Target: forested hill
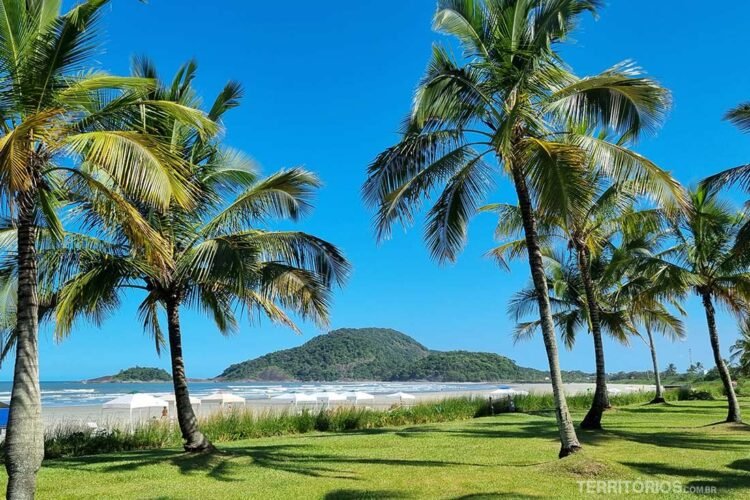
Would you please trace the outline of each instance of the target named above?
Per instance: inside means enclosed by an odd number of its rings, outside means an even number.
[[[137,366],[122,370],[118,373],[114,375],[106,376],[88,380],[87,382],[109,383],[110,382],[152,382],[171,381],[172,377],[169,372],[161,368],[143,367]]]
[[[297,380],[301,381],[396,380],[401,381],[422,380],[452,382],[543,381],[548,375],[544,371],[521,367],[508,358],[496,354],[461,351],[431,351],[408,336],[395,330],[378,328],[362,328],[358,329],[340,329],[314,338],[301,346],[269,354],[228,367],[217,379],[224,380]]]
[[[433,351],[429,355],[414,362],[395,372],[391,378],[399,381],[422,380],[448,382],[530,381],[542,381],[547,376],[546,372],[530,368],[521,367],[509,358],[493,353],[454,351],[443,352]]]
[[[311,381],[354,380],[388,380],[394,372],[429,354],[429,350],[408,336],[394,330],[377,328],[363,328],[361,329],[340,329],[314,338],[299,347],[268,354],[258,358],[230,366],[220,375],[218,379],[233,380],[298,380]]]

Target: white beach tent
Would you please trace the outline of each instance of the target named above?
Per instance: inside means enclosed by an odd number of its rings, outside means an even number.
[[[356,392],[345,393],[346,397],[351,400],[356,404],[361,401],[370,400],[374,400],[375,396],[371,394],[365,392],[359,391],[354,391]]]
[[[316,399],[328,402],[335,401],[346,401],[346,395],[339,393],[326,391],[324,392],[314,393],[313,395]]]
[[[316,393],[312,395],[319,401],[325,402],[327,407],[330,407],[330,403],[337,401],[346,401],[347,397],[343,394],[334,392],[327,391]]]
[[[490,392],[490,395],[496,397],[509,396],[507,397],[518,395],[527,395],[530,393],[527,391],[514,389],[509,387],[507,388],[501,388],[494,391]]]
[[[176,396],[173,394],[166,394],[168,395],[161,396],[159,397],[163,400],[173,404],[176,402]],[[202,400],[196,397],[191,396],[189,397],[190,401],[190,405],[200,405]]]
[[[218,404],[222,407],[226,405],[236,404],[240,404],[246,405],[246,400],[241,397],[229,392],[222,392],[224,391],[214,393],[200,399],[201,403],[206,404],[204,403]]]
[[[102,405],[102,410],[128,410],[130,421],[132,425],[133,410],[141,411],[145,409],[161,408],[168,407],[167,401],[149,394],[135,393],[137,394],[129,394],[121,396],[107,402]]]
[[[167,394],[159,397],[165,401],[169,402],[170,408],[169,406],[170,416],[172,413],[172,406],[176,407],[176,395],[173,393]],[[189,396],[190,403],[192,406],[196,406],[200,407],[201,401],[198,397]]]
[[[397,392],[392,394],[386,395],[386,398],[393,399],[399,399],[399,401],[403,403],[404,400],[416,400],[415,396],[407,393],[399,392]]]
[[[288,401],[294,404],[295,406],[300,403],[317,403],[318,400],[316,396],[308,394],[300,393],[285,393],[275,396],[271,397],[272,400],[277,400]]]

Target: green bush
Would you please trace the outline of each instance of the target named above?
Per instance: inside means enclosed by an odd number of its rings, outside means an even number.
[[[697,400],[711,400],[715,399],[713,394],[708,390],[700,390],[693,387],[689,385],[684,385],[679,388],[678,393],[678,400],[682,401]]]

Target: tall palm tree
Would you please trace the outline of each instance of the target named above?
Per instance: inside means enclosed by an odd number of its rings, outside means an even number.
[[[259,177],[252,164],[241,155],[222,146],[219,135],[201,136],[178,121],[152,123],[147,120],[141,125],[162,136],[172,138],[173,147],[190,167],[188,181],[197,201],[187,210],[174,203],[162,212],[144,208],[142,215],[167,243],[170,262],[166,272],[149,264],[124,234],[117,241],[118,245],[100,244],[101,251],[90,250],[82,259],[79,272],[61,288],[56,313],[56,332],[61,337],[68,335],[75,319],[84,316],[98,320],[119,305],[122,293],[136,288],[146,294],[138,310],[145,328],[154,337],[158,350],[164,342],[158,316],[160,308],[166,312],[168,342],[179,423],[186,452],[212,451],[214,445],[201,433],[190,400],[182,344],[180,312],[184,306],[200,308],[211,317],[222,334],[237,330],[237,313],[244,309],[251,320],[258,313],[296,330],[296,326],[284,310],[288,309],[321,325],[328,322],[330,295],[333,286],[343,284],[350,265],[335,246],[315,236],[298,231],[270,231],[263,226],[273,218],[297,220],[311,208],[310,199],[319,182],[313,174],[298,168],[282,171],[264,178]],[[198,106],[198,99],[191,84],[196,70],[196,63],[190,62],[181,68],[171,83],[158,85],[152,98],[191,107]],[[240,104],[241,87],[231,81],[218,95],[207,114],[211,120],[220,121],[226,111]],[[109,226],[111,214],[117,212],[106,197],[86,196],[91,201],[85,211],[93,226]],[[137,63],[136,74],[159,80],[151,63],[143,59]]]
[[[116,184],[131,196],[153,206],[164,206],[174,199],[183,204],[189,203],[189,194],[182,186],[180,163],[154,139],[130,127],[122,119],[122,112],[139,101],[142,112],[148,115],[170,114],[178,110],[142,100],[142,93],[153,84],[145,79],[119,78],[91,70],[88,65],[97,49],[97,19],[106,0],[86,0],[63,14],[59,0],[3,0],[0,4],[0,101],[2,105],[2,122],[0,126],[0,198],[6,218],[10,219],[17,231],[18,299],[15,360],[9,419],[5,447],[5,462],[9,477],[7,492],[8,498],[30,498],[34,495],[36,477],[43,455],[43,447],[37,339],[39,302],[36,249],[37,227],[41,220],[59,240],[63,232],[56,210],[70,182],[85,183],[120,206],[123,213],[128,210],[122,197],[109,191],[99,178],[100,173],[106,172],[110,185]],[[141,246],[151,248],[149,256],[155,266],[163,262],[165,249],[160,240],[137,213],[131,213],[122,223],[126,232]]]
[[[605,253],[613,251],[612,240],[627,228],[632,226],[645,227],[656,224],[660,212],[653,210],[633,211],[632,206],[638,194],[638,188],[647,187],[647,182],[608,184],[601,174],[602,169],[593,164],[578,181],[581,189],[568,198],[570,204],[553,213],[539,215],[539,234],[547,244],[553,244],[556,239],[574,252],[577,269],[575,278],[579,287],[571,287],[570,291],[581,291],[580,296],[576,295],[575,300],[584,300],[586,306],[579,309],[585,312],[587,327],[594,344],[596,381],[593,404],[580,425],[585,429],[600,429],[603,412],[609,407],[601,319],[603,304],[598,303],[612,287],[618,284],[620,276],[605,268],[609,257]],[[518,207],[501,204],[482,206],[481,211],[496,211],[500,216],[495,236],[505,239],[521,235],[523,231],[522,221]],[[493,250],[490,254],[507,268],[506,259],[516,257],[525,245],[524,239],[511,239]],[[596,263],[605,275],[600,279],[594,280],[592,263]],[[659,179],[668,178],[668,174],[661,173]],[[614,263],[619,264],[619,257]]]
[[[734,362],[738,363],[739,372],[745,376],[750,375],[750,325],[747,319],[746,319],[740,323],[740,337],[730,348],[730,360]]]
[[[560,251],[555,252],[545,251],[545,268],[554,322],[558,329],[564,345],[569,349],[575,346],[579,331],[585,331],[593,335],[593,329],[589,309],[590,303],[580,270],[580,260],[576,257]],[[596,258],[589,262],[589,275],[595,295],[594,299],[598,310],[599,335],[605,334],[627,346],[630,337],[635,331],[626,307],[616,300],[616,292],[619,286],[618,281],[610,282],[607,257],[599,253]],[[538,314],[536,291],[532,286],[515,293],[509,305],[509,312],[517,323],[513,336],[516,342],[530,338],[541,328],[541,319],[526,320],[526,316]],[[606,376],[600,376],[602,354],[595,352],[597,369],[595,394],[589,414],[596,408],[601,408],[602,413],[610,405],[607,397]],[[604,396],[598,394],[603,388]]]
[[[737,184],[746,191],[750,192],[750,163],[727,169],[711,176],[706,179],[701,183],[709,189],[719,189],[731,186]],[[731,109],[725,114],[724,119],[727,120],[737,127],[742,133],[750,133],[750,102],[745,102]],[[738,250],[746,253],[750,252],[750,219],[738,232],[737,242]]]
[[[654,333],[658,333],[674,341],[685,337],[684,324],[670,309],[676,310],[683,317],[686,313],[679,304],[679,299],[683,292],[683,282],[674,281],[669,273],[652,274],[648,265],[644,266],[650,256],[660,251],[669,234],[661,222],[667,220],[657,216],[663,220],[654,225],[644,224],[636,224],[625,228],[620,244],[615,251],[617,255],[612,259],[617,261],[616,271],[621,277],[622,285],[616,293],[615,299],[626,307],[635,329],[642,328],[646,331],[646,337],[639,335],[649,347],[655,380],[655,396],[651,404],[665,403],[654,337]]]
[[[682,290],[690,290],[701,299],[705,312],[708,332],[716,366],[723,384],[728,402],[727,422],[741,422],[741,413],[728,368],[721,354],[720,341],[715,316],[715,302],[723,305],[726,309],[740,317],[746,315],[750,298],[750,267],[746,258],[736,252],[737,240],[742,228],[747,224],[747,217],[742,213],[735,212],[718,198],[716,192],[702,186],[690,192],[691,207],[673,221],[674,245],[651,258],[651,264],[647,271],[653,276],[664,274],[669,282],[682,284]]]
[[[668,93],[656,83],[639,75],[632,66],[619,65],[597,76],[579,79],[564,63],[557,51],[583,13],[596,11],[599,0],[440,0],[434,19],[435,30],[455,37],[463,49],[462,61],[455,60],[447,49],[436,44],[427,71],[416,93],[414,107],[405,124],[400,142],[379,155],[370,167],[363,190],[366,203],[377,208],[376,222],[378,239],[386,238],[395,222],[410,224],[422,205],[422,200],[443,187],[427,216],[425,236],[432,255],[441,262],[455,260],[466,239],[468,222],[499,176],[507,175],[512,181],[521,210],[531,272],[537,295],[561,441],[560,458],[580,448],[564,395],[535,213],[539,211],[555,212],[562,204],[565,195],[579,189],[578,173],[585,169],[584,160],[591,154],[611,166],[608,173],[619,180],[644,174],[651,166],[640,157],[615,145],[575,131],[583,123],[637,136],[639,131],[657,126],[668,103]]]

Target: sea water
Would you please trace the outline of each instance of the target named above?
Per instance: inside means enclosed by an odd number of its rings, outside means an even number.
[[[377,395],[397,392],[416,393],[433,393],[463,391],[483,391],[497,388],[497,384],[475,383],[391,382],[190,382],[189,387],[192,396],[200,398],[217,391],[231,392],[249,400],[262,400],[286,392],[297,392],[310,393],[328,391],[340,392],[361,391]],[[133,393],[166,394],[174,391],[171,382],[159,383],[101,383],[69,382],[41,382],[42,406],[53,407],[99,405],[120,396]],[[11,382],[0,382],[0,401],[8,402],[10,398]]]

